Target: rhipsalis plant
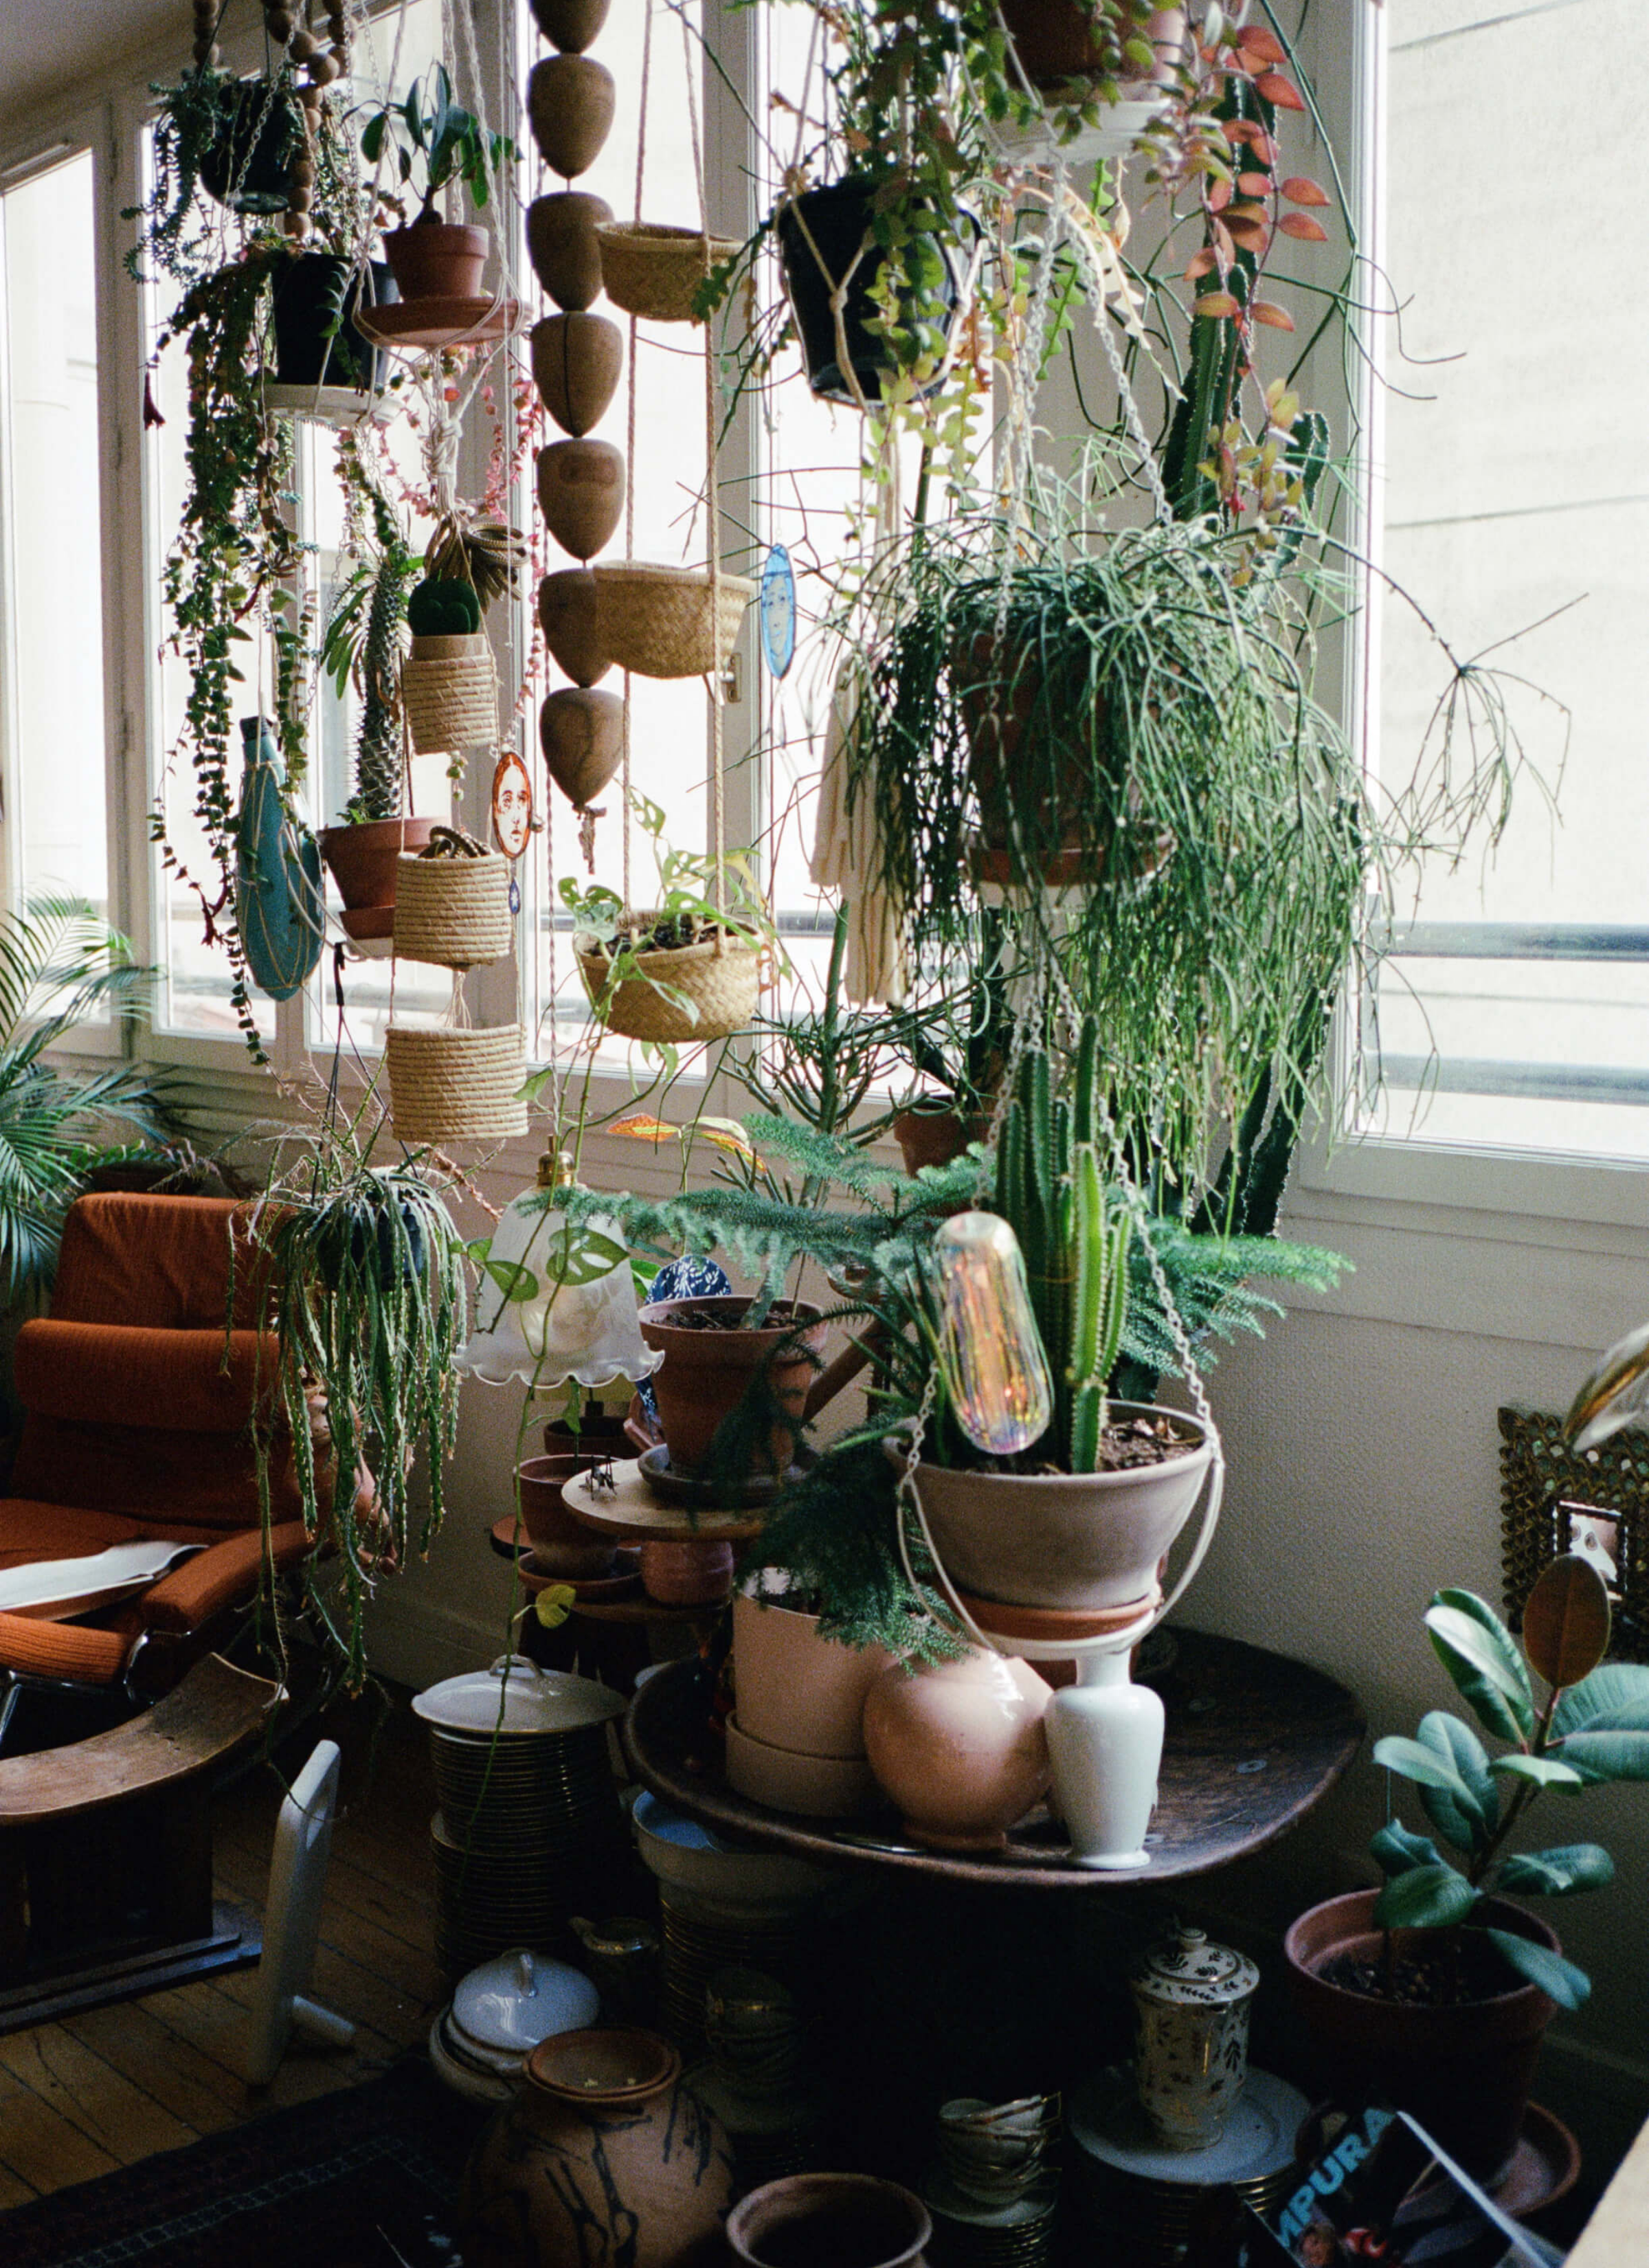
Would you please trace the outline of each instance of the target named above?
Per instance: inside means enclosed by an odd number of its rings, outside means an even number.
[[[1467,1932],[1487,1940],[1513,1970],[1567,2009],[1579,2007],[1590,1991],[1586,1974],[1547,1947],[1493,1923],[1489,1899],[1501,1894],[1564,1896],[1603,1887],[1615,1873],[1609,1853],[1595,1843],[1566,1843],[1530,1852],[1507,1848],[1534,1804],[1551,1791],[1573,1800],[1587,1784],[1649,1779],[1649,1666],[1606,1662],[1611,1614],[1604,1580],[1584,1557],[1570,1554],[1554,1560],[1537,1581],[1523,1609],[1526,1661],[1499,1616],[1476,1594],[1454,1588],[1437,1592],[1424,1616],[1433,1649],[1486,1734],[1506,1747],[1492,1756],[1472,1726],[1447,1711],[1429,1712],[1414,1738],[1389,1735],[1376,1743],[1374,1761],[1412,1782],[1438,1840],[1410,1832],[1394,1818],[1375,1835],[1369,1848],[1388,1879],[1374,1910],[1384,1929],[1436,1933],[1457,1952]],[[1547,1689],[1539,1698],[1529,1668]]]

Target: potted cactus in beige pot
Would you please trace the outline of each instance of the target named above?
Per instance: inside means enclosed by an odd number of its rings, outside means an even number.
[[[1543,2032],[1558,2007],[1577,2009],[1590,1992],[1587,1977],[1562,1955],[1556,1933],[1512,1899],[1575,1895],[1604,1886],[1614,1875],[1609,1853],[1595,1843],[1569,1842],[1532,1852],[1511,1847],[1534,1805],[1557,1791],[1575,1798],[1590,1783],[1649,1778],[1649,1667],[1606,1661],[1610,1605],[1601,1577],[1579,1555],[1555,1559],[1525,1604],[1522,1652],[1496,1612],[1470,1591],[1439,1591],[1424,1616],[1433,1649],[1477,1721],[1441,1710],[1427,1712],[1415,1737],[1388,1736],[1376,1743],[1375,1762],[1414,1784],[1433,1835],[1416,1834],[1394,1817],[1370,1844],[1385,1886],[1335,1897],[1301,1915],[1285,1940],[1295,1999],[1324,2085],[1343,2103],[1384,2098],[1410,2111],[1471,2175],[1492,2184],[1514,2151]]]

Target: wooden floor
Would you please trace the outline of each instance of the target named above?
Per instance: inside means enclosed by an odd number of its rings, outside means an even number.
[[[342,1706],[296,1741],[279,1762],[290,1778],[320,1736],[336,1737],[343,1751],[342,1809],[335,1825],[313,1996],[358,2026],[351,2052],[320,2050],[295,2038],[272,2085],[254,2090],[239,2076],[238,2054],[253,1972],[246,1970],[0,2039],[0,2211],[290,2104],[372,2077],[406,2048],[423,2040],[445,1993],[433,1958],[428,1825],[434,1806],[423,1734],[403,1705],[375,1726],[379,1705],[369,1700]],[[213,1814],[218,1894],[261,1913],[282,1781],[261,1764],[220,1798]]]

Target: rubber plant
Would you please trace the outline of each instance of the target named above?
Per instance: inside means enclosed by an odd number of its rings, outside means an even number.
[[[1428,1933],[1457,1953],[1464,1932],[1485,1938],[1511,1969],[1566,2009],[1580,2007],[1591,1989],[1584,1971],[1548,1947],[1492,1923],[1488,1901],[1500,1895],[1565,1897],[1606,1886],[1615,1874],[1610,1854],[1596,1843],[1569,1842],[1530,1852],[1509,1847],[1534,1807],[1555,1792],[1573,1800],[1589,1785],[1649,1779],[1649,1666],[1607,1661],[1611,1607],[1604,1580],[1584,1557],[1570,1553],[1552,1560],[1524,1604],[1522,1653],[1494,1609],[1469,1590],[1439,1590],[1424,1615],[1432,1648],[1482,1728],[1502,1749],[1492,1756],[1474,1727],[1449,1711],[1428,1712],[1413,1738],[1389,1734],[1375,1744],[1374,1761],[1414,1785],[1435,1837],[1417,1834],[1394,1818],[1373,1837],[1370,1851],[1387,1878],[1373,1914],[1387,1935],[1388,1975],[1392,1930]]]
[[[292,1450],[305,1523],[314,1542],[306,1587],[354,1689],[366,1675],[365,1613],[379,1579],[425,1550],[445,1516],[444,1468],[456,1440],[459,1380],[453,1360],[467,1331],[467,1281],[463,1244],[447,1207],[445,1186],[422,1155],[375,1162],[382,1115],[371,1097],[353,1118],[333,1099],[318,1126],[286,1138],[273,1176],[250,1211],[248,1242],[235,1273],[253,1271],[268,1290],[269,1322],[277,1351],[276,1387]],[[257,1440],[265,1527],[270,1519],[269,1474],[276,1443],[267,1427]],[[423,1450],[427,1497],[418,1505],[411,1487],[413,1463]],[[316,1416],[331,1456],[316,1457]]]

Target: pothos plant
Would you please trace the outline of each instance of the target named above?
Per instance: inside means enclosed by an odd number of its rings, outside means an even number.
[[[1649,1666],[1607,1661],[1611,1609],[1603,1579],[1585,1558],[1572,1553],[1555,1559],[1539,1578],[1524,1606],[1522,1653],[1496,1612],[1472,1592],[1445,1588],[1435,1594],[1424,1617],[1433,1650],[1486,1735],[1502,1746],[1492,1756],[1474,1727],[1449,1711],[1428,1712],[1414,1738],[1389,1734],[1375,1744],[1374,1761],[1413,1784],[1437,1839],[1414,1833],[1394,1818],[1375,1835],[1369,1849],[1387,1878],[1373,1912],[1382,1930],[1425,1933],[1457,1953],[1466,1933],[1488,1941],[1510,1968],[1566,2009],[1580,2007],[1591,1989],[1584,1971],[1550,1948],[1495,1924],[1491,1899],[1501,1894],[1564,1897],[1606,1886],[1615,1873],[1609,1853],[1598,1844],[1571,1842],[1529,1852],[1509,1847],[1535,1803],[1553,1795],[1573,1800],[1587,1785],[1649,1779]],[[1546,1690],[1538,1695],[1529,1670]]]

